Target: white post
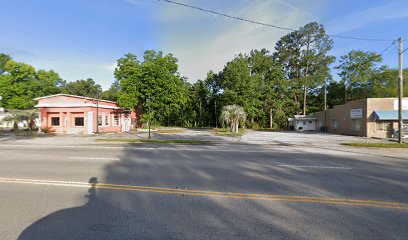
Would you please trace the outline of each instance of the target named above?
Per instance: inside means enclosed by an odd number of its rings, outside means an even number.
[[[41,130],[42,124],[42,114],[43,113],[39,112],[38,117],[38,133],[39,133],[43,132],[41,131],[42,129]]]
[[[398,53],[399,55],[398,76],[398,123],[399,137],[398,141],[400,144],[403,143],[403,121],[402,110],[403,90],[403,70],[402,72],[403,66],[403,46],[402,37],[400,37],[399,40],[399,49]]]

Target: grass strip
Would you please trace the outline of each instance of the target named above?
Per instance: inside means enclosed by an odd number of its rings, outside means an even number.
[[[402,144],[394,143],[341,143],[341,145],[357,147],[361,147],[376,148],[408,148],[408,144],[406,143]]]
[[[244,130],[240,128],[238,133],[232,132],[228,129],[220,128],[213,128],[213,130],[216,136],[220,136],[235,137],[240,137],[244,135]]]
[[[211,142],[209,141],[198,140],[180,139],[131,139],[111,138],[99,138],[95,140],[99,142],[118,142],[137,143],[170,143],[189,144],[195,145],[202,144],[207,144]]]

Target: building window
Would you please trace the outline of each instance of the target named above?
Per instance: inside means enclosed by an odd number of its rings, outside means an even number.
[[[392,122],[380,121],[378,122],[376,122],[376,131],[391,131],[392,129]]]
[[[361,119],[352,119],[352,131],[359,132],[361,129]]]
[[[102,115],[103,114],[99,113],[97,118],[97,122],[98,126],[102,126]]]
[[[332,119],[331,121],[331,125],[332,129],[338,129],[338,123],[336,119]]]
[[[118,114],[114,114],[113,122],[113,126],[119,126],[119,115]]]
[[[60,126],[60,118],[58,117],[51,117],[51,126]]]
[[[386,131],[392,131],[392,122],[384,122],[384,127]]]
[[[109,117],[109,113],[106,113],[104,117],[104,124],[105,126],[109,126],[110,124]]]
[[[383,122],[376,122],[376,131],[384,131],[384,126]]]
[[[75,117],[75,126],[84,126],[84,117]]]

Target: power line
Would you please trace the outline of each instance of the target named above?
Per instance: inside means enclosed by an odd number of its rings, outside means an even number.
[[[408,50],[408,48],[405,49],[401,52],[401,54]]]
[[[340,35],[328,34],[328,36],[329,36],[337,38],[350,39],[354,40],[369,41],[385,42],[396,41],[391,39],[386,39],[370,38],[364,38],[358,37],[344,36]]]
[[[276,28],[278,29],[291,31],[295,31],[295,29],[269,24],[243,18],[230,15],[214,11],[191,5],[177,2],[168,0],[156,0],[158,1],[162,1],[181,6],[194,9],[205,12],[210,13],[221,16],[233,19],[251,23],[268,27]]]
[[[235,16],[234,16],[219,12],[188,4],[178,2],[170,0],[158,0],[156,1],[161,1],[176,5],[182,6],[188,8],[198,10],[204,12],[210,13],[228,18],[242,21],[267,27],[290,31],[296,31],[296,29],[275,25],[270,24],[252,20]],[[331,34],[327,34],[329,36],[337,38],[349,39],[367,41],[394,41],[396,40],[386,39],[370,38],[354,37]]]
[[[382,55],[384,53],[393,46],[396,42],[396,40],[394,40],[389,46],[382,51],[379,55]]]

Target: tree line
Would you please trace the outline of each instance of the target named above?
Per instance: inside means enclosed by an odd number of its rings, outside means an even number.
[[[216,126],[223,121],[219,119],[222,107],[233,105],[241,106],[245,113],[245,126],[251,128],[285,128],[288,118],[296,114],[309,114],[324,109],[324,94],[326,90],[328,108],[352,100],[371,97],[395,97],[397,93],[397,70],[381,64],[382,56],[371,51],[353,50],[336,60],[335,56],[329,55],[334,43],[327,34],[323,26],[315,22],[311,22],[298,30],[291,32],[280,38],[273,50],[255,49],[247,53],[240,53],[227,63],[219,73],[209,71],[206,77],[190,84],[185,77],[180,76],[178,69],[178,59],[172,54],[165,54],[161,51],[147,50],[141,59],[131,53],[125,55],[117,61],[117,66],[114,73],[115,80],[107,91],[103,91],[100,85],[90,78],[67,83],[55,71],[36,70],[30,65],[14,61],[10,56],[0,53],[0,94],[3,98],[0,104],[7,109],[32,109],[35,104],[34,98],[47,95],[62,93],[100,98],[115,101],[125,108],[136,108],[143,116],[142,123],[150,117],[155,125],[170,126],[193,126],[197,127]],[[332,73],[334,70],[338,76],[338,80],[334,80]],[[404,69],[404,79],[407,79],[408,69]],[[403,94],[408,95],[407,87]]]

